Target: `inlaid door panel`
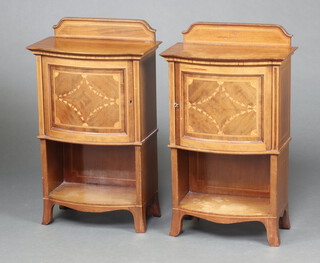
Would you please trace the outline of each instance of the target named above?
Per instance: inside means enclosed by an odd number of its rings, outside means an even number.
[[[133,91],[129,82],[132,81],[129,77],[128,72],[130,70],[131,64],[125,61],[79,61],[64,59],[51,58],[45,57],[43,60],[44,84],[44,97],[49,99],[44,102],[46,115],[44,116],[45,124],[45,131],[46,135],[60,138],[104,142],[128,142],[133,140],[134,122],[134,116],[132,104],[133,100]]]
[[[227,67],[216,67],[181,64],[179,73],[180,85],[178,93],[180,111],[179,125],[180,129],[180,144],[183,146],[200,147],[206,149],[244,151],[267,150],[270,144],[271,117],[270,119],[271,110],[270,91],[265,90],[266,82],[270,81],[268,73],[268,69],[264,67],[239,68]]]

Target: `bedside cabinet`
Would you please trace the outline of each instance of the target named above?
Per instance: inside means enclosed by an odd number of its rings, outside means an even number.
[[[157,166],[157,125],[156,112],[155,53],[160,42],[155,41],[155,31],[144,20],[64,18],[54,28],[54,37],[47,38],[28,47],[36,56],[38,81],[39,129],[39,137],[41,146],[44,212],[43,213],[43,224],[49,224],[52,220],[52,213],[54,204],[86,212],[101,212],[117,210],[129,210],[133,215],[136,232],[146,232],[146,216],[160,216],[158,197]]]
[[[191,216],[219,223],[234,223],[252,221],[259,221],[265,225],[270,246],[276,246],[280,244],[278,228],[290,228],[288,209],[288,160],[290,133],[290,58],[296,48],[291,47],[291,37],[281,26],[273,25],[245,24],[195,23],[184,33],[184,42],[176,44],[161,54],[169,62],[170,96],[170,141],[172,169],[172,187],[173,209],[172,223],[170,235],[176,236],[181,232],[183,216]]]

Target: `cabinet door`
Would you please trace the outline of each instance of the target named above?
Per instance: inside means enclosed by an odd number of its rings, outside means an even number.
[[[221,151],[264,151],[270,149],[271,140],[271,70],[267,67],[227,67],[205,66],[186,64],[180,64],[177,77],[179,79],[176,92],[180,109],[178,114],[180,115],[176,120],[181,123],[175,126],[180,128],[175,131],[179,133],[178,142],[182,146]]]
[[[133,87],[132,80],[128,72],[132,72],[130,63],[126,61],[93,61],[53,58],[50,57],[44,57],[42,62],[43,68],[43,84],[44,128],[45,135],[66,140],[75,140],[93,142],[119,143],[133,141],[134,137]]]

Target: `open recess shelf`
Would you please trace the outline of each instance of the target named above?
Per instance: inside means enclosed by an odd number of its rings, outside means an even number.
[[[188,192],[184,198],[181,201],[179,205],[181,209],[185,210],[186,212],[191,211],[191,212],[204,213],[215,215],[230,216],[244,216],[261,217],[270,215],[270,198],[260,198],[240,196],[209,194],[198,193],[192,192]]]
[[[110,206],[130,206],[134,207],[137,203],[135,171],[135,153],[134,146],[113,146],[73,144],[51,141],[47,141],[47,153],[50,160],[47,164],[50,172],[49,177],[53,179],[51,183],[51,188],[49,192],[49,199],[63,205],[73,206],[78,205],[92,205],[99,206],[102,211]],[[86,206],[85,210],[89,210]],[[123,159],[127,160],[124,163]]]
[[[220,215],[240,216],[252,216],[261,217],[269,215],[271,210],[270,203],[270,176],[269,172],[270,160],[270,155],[246,155],[222,154],[198,152],[179,149],[177,156],[180,190],[178,208],[187,212],[195,212]]]
[[[49,198],[57,202],[75,204],[93,205],[102,206],[110,206],[114,205],[121,206],[134,206],[136,203],[136,195],[135,188],[133,187],[114,186],[102,185],[75,183],[63,182],[49,194]]]

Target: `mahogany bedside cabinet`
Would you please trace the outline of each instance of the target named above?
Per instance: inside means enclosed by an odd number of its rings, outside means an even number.
[[[54,28],[54,37],[47,38],[28,47],[36,56],[38,81],[39,137],[41,146],[44,212],[42,224],[48,224],[52,221],[54,204],[85,212],[102,212],[116,210],[127,210],[133,213],[135,232],[146,232],[146,216],[160,216],[158,199],[157,164],[157,141],[155,53],[160,43],[155,40],[155,30],[142,20],[69,18],[63,18]]]
[[[173,215],[170,235],[177,236],[181,231],[183,217],[190,216],[224,224],[252,221],[259,221],[265,225],[269,244],[276,247],[280,244],[278,228],[290,228],[288,209],[288,158],[290,135],[290,58],[296,48],[291,47],[291,36],[279,25],[245,24],[195,23],[184,33],[184,42],[176,44],[161,54],[169,63],[170,109],[170,141],[172,169],[172,183]]]

